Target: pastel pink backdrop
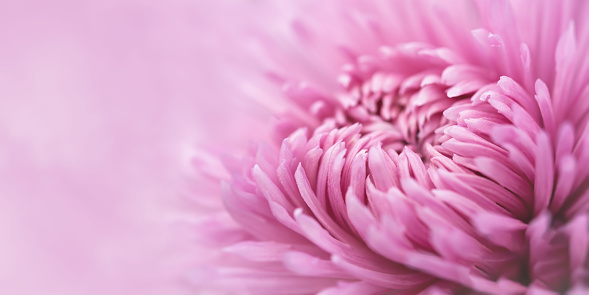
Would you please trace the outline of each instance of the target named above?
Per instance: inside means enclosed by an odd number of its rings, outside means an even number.
[[[242,144],[248,140],[239,131],[245,121],[234,116],[243,112],[244,104],[235,101],[231,85],[224,84],[232,58],[240,56],[223,47],[238,24],[237,17],[245,18],[243,1],[221,4],[210,1],[87,1],[5,1],[0,7],[0,178],[0,292],[4,294],[192,294],[182,272],[200,258],[199,253],[188,226],[181,225],[193,217],[181,196],[186,182],[187,160],[194,146],[214,136],[230,143]],[[225,24],[233,14],[232,26]]]

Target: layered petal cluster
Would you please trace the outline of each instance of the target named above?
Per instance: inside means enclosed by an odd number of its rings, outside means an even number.
[[[582,1],[538,1],[528,7],[529,1],[450,1],[447,7],[440,1],[356,2],[324,12],[322,6],[292,24],[294,41],[306,50],[319,68],[311,74],[308,65],[275,53],[267,78],[282,87],[283,98],[263,95],[257,99],[270,108],[282,103],[288,110],[277,115],[275,139],[252,147],[243,159],[224,161],[230,175],[223,187],[223,209],[199,225],[223,251],[215,267],[199,271],[199,285],[250,294],[548,294],[589,292],[589,168],[582,164],[589,162],[589,59],[583,55],[589,45],[588,25],[582,15],[589,15],[589,6]],[[330,21],[328,26],[320,26],[314,13]],[[276,50],[267,39],[263,39],[263,49]],[[219,167],[207,166],[209,174],[224,170]]]

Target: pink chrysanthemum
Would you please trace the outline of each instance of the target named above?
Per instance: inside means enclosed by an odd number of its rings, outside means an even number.
[[[283,109],[277,117],[274,139],[256,146],[242,160],[225,160],[225,169],[213,159],[200,154],[197,163],[206,178],[224,179],[223,208],[201,219],[198,230],[223,253],[213,257],[213,266],[199,268],[193,278],[202,290],[225,291],[232,294],[540,294],[589,292],[589,127],[589,58],[585,58],[589,43],[589,5],[584,1],[486,1],[354,1],[313,3],[301,17],[292,22],[290,42],[277,41],[259,32],[256,52],[268,62],[265,76],[282,90],[282,100],[269,84],[249,85],[258,101],[272,110]]]

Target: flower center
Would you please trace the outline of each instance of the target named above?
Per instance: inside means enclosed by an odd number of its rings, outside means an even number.
[[[455,124],[444,117],[443,112],[453,105],[470,102],[470,97],[483,86],[493,81],[490,76],[479,69],[463,64],[455,64],[461,61],[456,58],[450,58],[450,53],[444,49],[433,49],[425,45],[417,44],[410,44],[394,49],[384,48],[378,57],[360,56],[355,64],[347,65],[339,79],[346,92],[340,98],[344,108],[343,112],[345,119],[341,124],[346,125],[357,122],[363,125],[363,134],[372,137],[379,137],[384,149],[394,149],[398,154],[406,147],[417,153],[425,163],[430,162],[426,147],[430,145],[440,149],[439,145],[444,139],[444,127]]]

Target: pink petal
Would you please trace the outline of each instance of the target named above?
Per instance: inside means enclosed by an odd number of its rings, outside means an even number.
[[[548,208],[551,201],[554,182],[554,161],[551,144],[548,135],[545,133],[539,133],[537,137],[538,151],[537,149],[535,168],[536,174],[534,186],[534,211],[535,215]]]

